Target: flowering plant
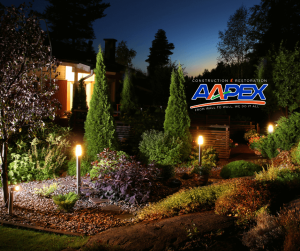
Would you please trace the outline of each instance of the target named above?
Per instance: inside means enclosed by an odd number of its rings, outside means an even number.
[[[264,135],[262,136],[257,136],[249,138],[249,140],[248,147],[249,145],[250,149],[254,149],[258,147],[259,144],[260,146],[259,141],[259,140],[265,137]]]
[[[238,143],[233,143],[233,141],[234,140],[230,139],[229,146],[230,148],[234,148],[238,146]]]

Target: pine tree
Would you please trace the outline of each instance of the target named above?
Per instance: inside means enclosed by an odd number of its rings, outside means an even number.
[[[85,123],[85,131],[84,140],[86,144],[87,148],[87,153],[88,157],[95,159],[99,153],[103,151],[104,148],[109,148],[116,151],[118,145],[113,116],[112,106],[108,95],[108,88],[107,81],[105,75],[105,66],[103,62],[103,57],[102,52],[99,46],[99,51],[97,55],[97,62],[95,72],[96,75],[94,89],[90,103],[90,105]]]
[[[177,72],[172,71],[171,80],[170,91],[170,95],[166,111],[164,125],[164,132],[169,131],[170,135],[175,136],[181,138],[184,142],[182,149],[183,160],[189,156],[191,149],[191,135],[189,131],[190,124],[190,120],[187,107],[186,98],[184,87],[184,83],[185,81],[183,75],[182,69],[180,64]]]
[[[69,125],[70,127],[74,127],[74,110],[80,109],[81,110],[88,110],[86,99],[86,95],[85,84],[83,78],[79,80],[79,86],[75,85],[75,90],[73,100],[72,113],[69,121]],[[76,118],[81,119],[86,119],[86,113],[82,113],[78,112],[76,114]]]
[[[137,102],[133,92],[133,86],[130,78],[129,71],[130,70],[126,69],[125,76],[123,84],[123,87],[121,95],[121,99],[120,104],[121,104],[120,109],[122,113],[126,113],[128,114],[132,111],[136,109],[137,109]]]

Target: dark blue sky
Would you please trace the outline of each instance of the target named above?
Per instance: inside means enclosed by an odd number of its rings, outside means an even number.
[[[94,47],[97,53],[99,43],[104,50],[104,38],[113,38],[118,40],[116,45],[122,40],[127,41],[127,45],[129,49],[133,49],[138,53],[133,60],[133,65],[145,72],[148,65],[145,61],[148,57],[150,51],[149,50],[159,28],[165,30],[168,42],[174,44],[175,48],[170,58],[173,62],[176,60],[182,64],[189,76],[197,76],[203,73],[204,69],[210,70],[216,67],[219,54],[217,50],[217,43],[221,41],[218,37],[218,32],[226,30],[230,15],[233,15],[237,9],[243,5],[247,8],[260,4],[260,0],[188,0],[186,1],[178,0],[103,0],[104,3],[110,3],[111,6],[107,8],[104,12],[107,16],[94,22],[94,29],[96,38],[94,41]],[[44,0],[36,0],[32,8],[42,13],[48,2]],[[0,0],[0,2],[6,6],[13,4],[16,6],[24,2],[30,2],[23,0]]]

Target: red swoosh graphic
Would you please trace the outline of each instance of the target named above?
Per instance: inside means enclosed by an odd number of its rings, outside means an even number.
[[[219,105],[236,104],[251,104],[264,105],[267,103],[264,101],[222,101],[220,102],[206,103],[204,104],[192,106],[190,107],[191,109],[199,107],[211,106],[215,105]]]

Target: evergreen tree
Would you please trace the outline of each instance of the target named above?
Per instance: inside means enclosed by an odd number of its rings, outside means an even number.
[[[86,95],[85,84],[83,78],[79,80],[79,86],[75,85],[75,91],[73,99],[73,103],[72,112],[69,122],[69,126],[72,127],[74,126],[74,110],[88,110],[86,99]],[[81,119],[86,119],[86,113],[82,113],[78,112],[76,114],[76,118]]]
[[[111,5],[108,3],[102,3],[102,0],[85,1],[79,0],[47,0],[48,4],[42,14],[36,13],[38,15],[47,20],[50,30],[50,35],[53,49],[53,53],[56,57],[60,58],[88,60],[95,60],[96,54],[92,46],[92,42],[95,38],[95,35],[93,27],[93,22],[106,16],[103,12]]]
[[[102,52],[99,46],[99,51],[97,55],[97,62],[95,72],[95,76],[96,74],[94,89],[91,100],[89,105],[90,105],[85,123],[85,131],[84,140],[87,146],[87,151],[88,157],[95,159],[99,153],[103,151],[104,148],[109,148],[113,150],[117,150],[117,138],[116,134],[114,121],[113,116],[113,112],[110,100],[108,94],[108,86],[107,81],[105,75],[105,66],[103,62],[103,57]]]
[[[190,120],[187,107],[184,85],[185,80],[184,79],[182,69],[180,64],[177,72],[173,71],[171,76],[170,95],[166,111],[164,124],[164,128],[165,132],[168,131],[170,135],[175,136],[181,138],[184,142],[182,149],[182,153],[183,159],[187,158],[189,156],[191,149],[191,135],[189,131],[190,124]]]
[[[168,57],[174,53],[169,50],[173,50],[175,48],[173,43],[168,43],[165,30],[159,29],[155,36],[155,40],[152,41],[152,46],[150,49],[150,55],[149,55],[147,60],[144,60],[149,63],[149,75],[151,76],[153,73],[156,67],[160,67],[164,66],[168,63],[169,59]]]
[[[126,69],[125,76],[123,84],[123,87],[121,95],[121,99],[120,104],[121,104],[120,109],[122,113],[129,113],[134,110],[137,109],[137,101],[133,91],[133,86],[129,75],[129,71],[130,70]]]

